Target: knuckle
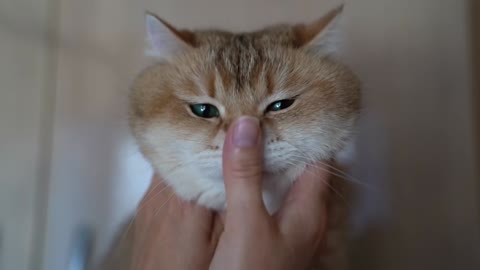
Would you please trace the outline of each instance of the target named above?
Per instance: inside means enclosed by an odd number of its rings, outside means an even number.
[[[242,156],[244,157],[239,157],[233,160],[231,168],[231,172],[230,172],[233,177],[240,178],[245,178],[262,177],[263,166],[262,161],[259,157],[254,157]]]
[[[251,163],[253,164],[237,164],[233,166],[232,167],[231,173],[232,177],[237,178],[254,178],[261,177],[262,175],[262,166],[259,164],[255,164]]]

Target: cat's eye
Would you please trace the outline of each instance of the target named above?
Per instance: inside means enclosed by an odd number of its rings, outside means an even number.
[[[293,104],[295,100],[293,99],[284,99],[286,100],[282,100],[276,101],[272,103],[267,107],[265,112],[273,112],[283,110],[289,107]]]
[[[194,105],[190,105],[190,110],[191,108],[192,113],[199,117],[204,118],[212,118],[219,117],[220,115],[218,108],[210,104],[192,104]]]

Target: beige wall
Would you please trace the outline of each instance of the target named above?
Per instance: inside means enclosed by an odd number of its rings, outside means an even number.
[[[339,2],[331,0],[104,0],[59,0],[61,5],[52,0],[5,0],[0,2],[0,80],[2,84],[0,94],[0,269],[64,270],[68,261],[74,230],[80,224],[91,225],[97,234],[98,253],[104,250],[117,224],[131,211],[148,183],[149,169],[136,153],[125,124],[125,103],[130,81],[143,65],[143,13],[150,9],[179,27],[221,26],[233,30],[248,30],[279,21],[296,22],[314,19]],[[347,1],[343,58],[363,79],[365,109],[360,132],[359,154],[353,172],[357,178],[380,189],[375,193],[359,186],[360,196],[354,207],[356,211],[352,251],[352,269],[478,269],[480,257],[478,186],[474,163],[471,52],[468,2],[464,0],[353,0]],[[44,258],[42,266],[36,264],[34,246],[42,243],[42,229],[43,216],[46,220],[45,244],[38,250]],[[59,8],[58,40],[49,40],[48,26],[55,26],[57,8]],[[48,215],[42,215],[42,196],[47,196]],[[52,151],[51,176],[47,187],[45,182],[48,172],[50,151]],[[60,50],[52,56],[50,49],[57,42]]]
[[[368,263],[358,264],[359,269],[423,269],[476,269],[480,265],[478,203],[477,183],[480,178],[475,168],[474,157],[474,137],[472,109],[471,37],[470,39],[469,1],[352,1],[351,12],[355,22],[348,28],[351,39],[347,57],[365,82],[365,103],[372,115],[381,115],[386,132],[387,143],[385,148],[388,174],[386,178],[388,195],[386,202],[390,208],[387,224],[372,227],[368,232],[358,239],[355,260],[359,262],[372,260]],[[376,135],[368,131],[370,142],[365,152],[376,148]]]
[[[39,269],[34,267],[37,262],[43,231],[44,200],[48,175],[51,132],[51,124],[54,87],[53,78],[55,69],[51,35],[55,7],[53,1],[43,0],[2,0],[0,4],[0,269],[11,270]]]

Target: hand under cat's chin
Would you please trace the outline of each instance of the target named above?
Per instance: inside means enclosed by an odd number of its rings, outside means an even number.
[[[226,197],[223,176],[220,168],[215,170],[195,170],[192,172],[188,170],[184,170],[174,176],[164,179],[164,181],[174,189],[179,197],[185,200],[194,202],[207,208],[217,211],[223,211],[226,206]],[[298,166],[279,170],[277,168],[275,172],[269,171],[264,171],[263,178],[263,195],[266,208],[271,213],[276,212],[283,201],[291,185],[304,169]],[[192,184],[192,179],[194,179],[196,184]]]

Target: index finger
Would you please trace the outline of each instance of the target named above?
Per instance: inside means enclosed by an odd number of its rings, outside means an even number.
[[[326,226],[327,215],[326,206],[326,195],[329,185],[329,171],[327,167],[322,164],[317,164],[307,167],[305,172],[301,175],[292,188],[286,199],[285,203],[278,216],[280,229],[285,236],[293,241],[309,241],[314,237],[323,233]]]

